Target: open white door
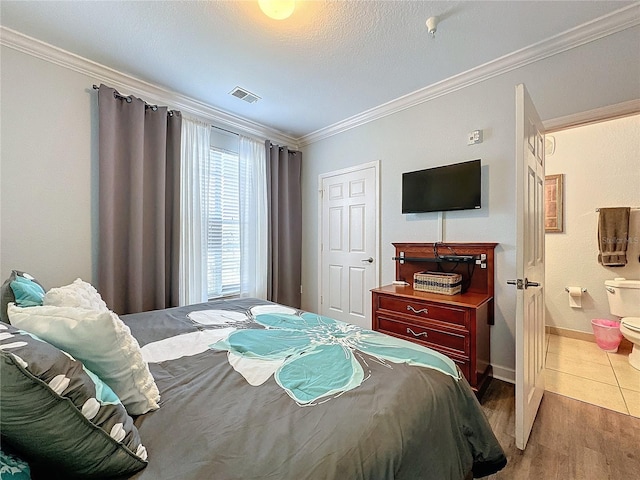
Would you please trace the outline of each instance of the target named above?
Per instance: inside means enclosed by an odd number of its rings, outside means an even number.
[[[319,310],[321,314],[366,328],[372,328],[370,290],[379,286],[379,242],[378,161],[355,167],[321,175],[319,179],[321,200],[320,211],[321,249],[320,254],[320,301]]]
[[[516,267],[517,279],[508,281],[517,287],[516,326],[516,424],[515,429],[516,445],[521,451],[525,449],[544,392],[545,346],[544,291],[544,189],[545,169],[544,146],[545,142],[543,125],[523,84],[516,86],[516,186],[517,204]]]

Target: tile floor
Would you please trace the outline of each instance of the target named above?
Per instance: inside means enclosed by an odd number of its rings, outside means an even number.
[[[640,371],[630,366],[627,357],[630,351],[620,348],[617,353],[607,353],[600,349],[595,343],[552,334],[548,334],[546,356],[546,390],[615,411],[640,418]]]

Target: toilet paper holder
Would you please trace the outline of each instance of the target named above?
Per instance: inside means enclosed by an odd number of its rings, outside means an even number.
[[[587,289],[585,288],[583,288],[581,289],[582,293],[586,293],[587,291]],[[566,288],[565,286],[565,290],[568,294],[569,292],[570,291],[568,285]]]

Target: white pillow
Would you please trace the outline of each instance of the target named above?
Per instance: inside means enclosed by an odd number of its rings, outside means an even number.
[[[53,288],[46,292],[43,299],[43,305],[47,305],[63,307],[77,307],[103,311],[108,310],[107,306],[95,288],[90,284],[78,278],[71,284],[61,287]]]
[[[34,334],[83,362],[85,366],[99,376],[118,396],[130,415],[139,415],[159,408],[159,391],[146,363],[143,359],[138,342],[131,334],[129,329],[116,314],[108,310],[93,310],[75,307],[41,306],[26,307],[22,308],[10,303],[8,307],[8,313],[11,324],[18,328]]]

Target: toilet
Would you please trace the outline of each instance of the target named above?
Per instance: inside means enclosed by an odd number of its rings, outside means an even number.
[[[633,345],[632,353],[629,356],[629,363],[635,368],[640,370],[640,280],[628,280],[624,278],[614,278],[616,279],[604,281],[611,314],[620,317],[620,330],[624,337],[631,341]]]

